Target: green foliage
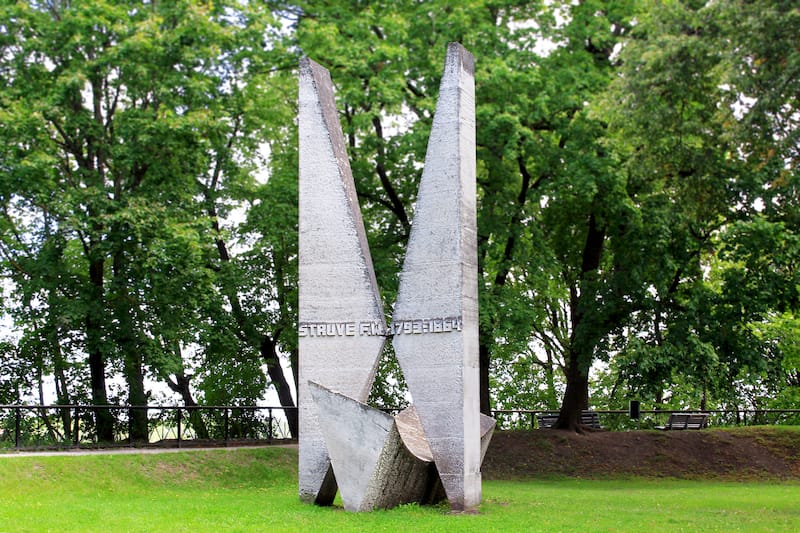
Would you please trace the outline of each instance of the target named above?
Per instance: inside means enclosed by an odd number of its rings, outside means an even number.
[[[0,344],[0,403],[7,404],[13,404],[19,402],[21,395],[25,392],[27,392],[30,385],[28,378],[23,372],[26,363],[20,359],[15,344],[9,341],[2,341]]]
[[[11,3],[0,8],[0,265],[10,284],[4,303],[21,336],[1,362],[10,369],[2,389],[32,391],[45,374],[54,376],[59,401],[104,400],[104,376],[122,372],[127,382],[123,400],[145,401],[144,375],[160,378],[190,403],[194,395],[213,403],[258,401],[269,381],[292,403],[279,361],[285,359],[297,374],[297,233],[296,60],[304,53],[330,69],[378,281],[387,305],[394,300],[448,41],[459,41],[476,56],[481,365],[486,384],[483,407],[554,408],[562,398],[573,413],[588,401],[622,407],[631,396],[669,407],[790,405],[797,393],[796,320],[800,298],[798,106],[800,55],[796,43],[799,12],[791,2],[476,1],[218,2],[171,1]],[[372,400],[384,406],[401,401],[404,387],[396,363],[387,353]],[[590,369],[603,368],[590,387]]]
[[[128,383],[128,402],[146,403],[142,380],[146,371],[177,386],[188,368],[180,352],[227,325],[226,296],[251,290],[244,275],[232,282],[227,276],[239,268],[219,265],[217,248],[225,237],[217,221],[245,199],[253,200],[258,153],[270,132],[282,128],[287,115],[266,113],[277,97],[270,87],[273,67],[284,59],[284,51],[264,40],[276,40],[277,25],[270,12],[262,6],[230,2],[88,2],[3,5],[0,17],[4,37],[0,69],[4,74],[0,87],[1,197],[3,205],[2,244],[5,273],[12,279],[19,303],[5,301],[42,361],[37,367],[47,373],[50,364],[62,375],[88,359],[94,402],[106,403],[103,380],[114,364],[122,369]],[[260,387],[258,392],[227,387],[232,395],[242,394],[251,402],[263,394],[264,379],[256,357],[237,379]],[[90,376],[82,374],[58,400],[67,403],[89,385]],[[227,341],[229,351],[215,356],[235,360],[236,342]],[[237,327],[219,332],[235,338]],[[199,348],[201,364],[208,345]]]
[[[630,329],[608,344],[618,355],[610,367],[614,393],[678,407],[708,408],[762,405],[759,397],[772,387],[781,356],[754,332],[775,313],[797,308],[797,280],[795,272],[797,242],[795,226],[783,222],[797,213],[791,182],[796,178],[796,166],[782,139],[791,129],[765,137],[755,122],[766,120],[760,105],[773,98],[783,99],[783,109],[771,108],[773,124],[792,112],[792,96],[766,90],[747,105],[752,77],[742,66],[752,61],[762,35],[743,37],[742,25],[767,25],[779,40],[786,27],[776,24],[775,10],[726,1],[707,5],[676,2],[645,5],[640,20],[620,52],[621,76],[615,81],[606,104],[615,147],[625,163],[628,190],[634,194],[640,222],[631,233],[625,260],[639,287]],[[781,64],[786,53],[772,49],[777,55],[768,60]],[[783,164],[770,158],[780,151]],[[783,5],[774,9],[790,17]]]
[[[379,363],[374,383],[367,402],[371,406],[378,408],[404,408],[408,406],[409,402],[407,385],[392,346],[388,342],[384,347],[382,356]]]

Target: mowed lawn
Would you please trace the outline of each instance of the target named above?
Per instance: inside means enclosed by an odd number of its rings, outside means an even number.
[[[67,532],[163,531],[220,532],[236,531],[371,532],[562,531],[597,532],[734,531],[800,531],[800,483],[754,483],[683,481],[664,479],[577,480],[564,478],[543,480],[484,482],[484,500],[479,514],[465,515],[450,514],[446,507],[404,506],[393,510],[359,514],[344,512],[340,506],[321,508],[298,502],[295,449],[261,448],[166,453],[33,457],[0,456],[0,532],[50,531]]]

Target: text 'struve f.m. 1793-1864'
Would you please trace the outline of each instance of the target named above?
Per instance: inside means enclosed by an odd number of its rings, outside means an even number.
[[[299,337],[372,336],[380,336],[409,335],[435,333],[444,333],[454,331],[461,331],[463,326],[463,319],[459,317],[434,318],[409,320],[402,320],[391,323],[388,327],[379,321],[368,321],[328,322],[308,323],[304,322],[298,323],[298,333]]]

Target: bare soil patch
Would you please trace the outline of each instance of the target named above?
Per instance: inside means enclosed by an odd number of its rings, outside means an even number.
[[[495,432],[482,467],[483,479],[519,479],[563,476],[587,478],[603,478],[623,476],[664,477],[687,479],[769,480],[800,480],[800,429],[760,427],[756,428],[716,429],[696,431],[635,431],[621,432],[601,431],[578,434],[564,431],[550,430]]]

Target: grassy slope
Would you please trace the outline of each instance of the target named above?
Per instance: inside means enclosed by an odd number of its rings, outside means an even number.
[[[163,454],[0,458],[0,531],[266,531],[393,531],[800,531],[800,483],[743,483],[640,479],[591,481],[561,478],[518,481],[485,481],[480,515],[449,515],[446,508],[409,506],[356,516],[336,508],[320,508],[299,503],[296,494],[296,451],[285,449],[241,449]]]

